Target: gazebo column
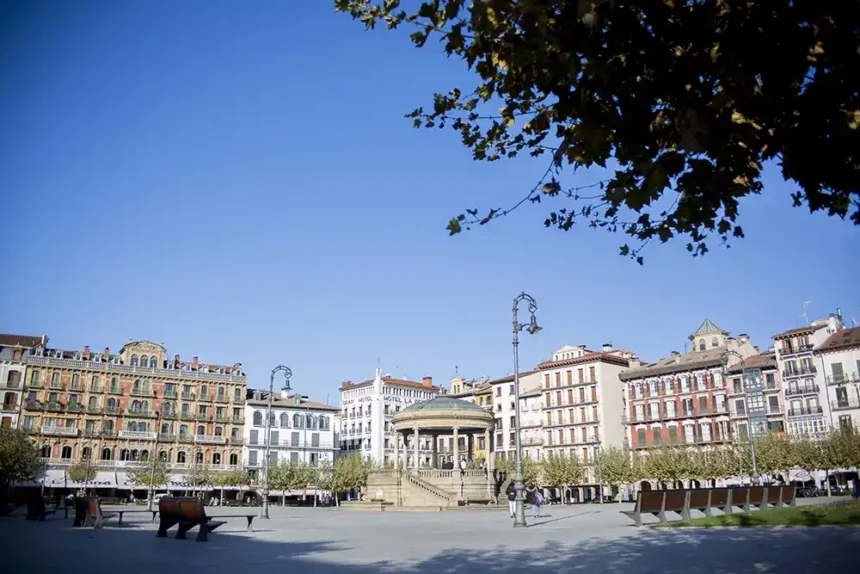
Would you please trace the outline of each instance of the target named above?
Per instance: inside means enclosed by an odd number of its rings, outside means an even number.
[[[419,429],[417,425],[413,427],[414,437],[414,468],[416,472],[416,476],[418,474],[420,459],[420,438]]]
[[[474,461],[474,442],[475,440],[474,433],[470,431],[467,435],[467,461]]]
[[[431,433],[432,441],[432,451],[431,468],[436,469],[438,468],[438,437],[435,433]]]
[[[394,450],[394,460],[393,462],[395,470],[398,470],[400,466],[399,461],[399,432],[396,430],[394,430],[393,437],[394,444],[393,448]]]
[[[454,469],[459,469],[459,428],[456,426],[454,426],[453,431],[453,457]]]
[[[484,435],[484,439],[485,469],[486,467],[490,473],[493,467],[493,457],[491,456],[490,439],[490,433],[489,429],[485,429]]]

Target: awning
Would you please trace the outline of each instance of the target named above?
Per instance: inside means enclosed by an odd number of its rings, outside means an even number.
[[[76,489],[85,487],[90,488],[116,488],[117,486],[116,473],[112,471],[98,471],[94,479],[85,484],[78,482],[74,482],[67,478],[67,487]]]
[[[171,473],[168,476],[168,481],[166,485],[156,485],[156,490],[190,490],[195,488],[186,482],[183,474]],[[143,485],[139,485],[130,480],[126,472],[119,471],[116,473],[118,488],[126,489],[144,489],[149,487]]]

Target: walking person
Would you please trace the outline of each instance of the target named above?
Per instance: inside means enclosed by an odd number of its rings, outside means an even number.
[[[532,511],[534,519],[540,518],[540,510],[543,503],[543,496],[539,489],[534,489],[532,496]]]
[[[511,518],[515,518],[516,508],[516,492],[512,480],[508,485],[505,492],[508,499],[510,516]]]

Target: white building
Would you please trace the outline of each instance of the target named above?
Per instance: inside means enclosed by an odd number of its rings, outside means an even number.
[[[827,402],[831,415],[830,423],[833,428],[860,428],[860,327],[836,331],[815,348],[816,361],[825,375]]]
[[[542,456],[542,447],[544,442],[543,419],[542,406],[543,402],[542,393],[539,387],[520,393],[520,437],[523,457],[536,461],[540,461]]]
[[[493,448],[496,459],[515,458],[516,423],[515,416],[515,399],[514,376],[509,375],[489,382],[492,390],[492,406],[495,422]],[[531,397],[535,390],[540,390],[540,374],[536,371],[530,371],[519,374],[519,391],[521,409],[524,405],[523,397]],[[521,417],[522,430],[526,431],[526,421]],[[522,442],[526,435],[521,433],[520,437]],[[533,415],[535,410],[531,409],[528,414]],[[538,444],[532,444],[532,449],[536,448]],[[525,406],[533,403],[526,401]]]
[[[24,398],[23,393],[26,371],[26,365],[22,362],[35,346],[47,344],[47,336],[38,337],[7,334],[0,334],[0,399],[3,399],[0,403],[0,425],[4,428],[18,428],[18,420]]]
[[[335,456],[339,451],[338,432],[336,421],[337,407],[309,401],[306,397],[283,391],[273,397],[272,416],[270,427],[270,463],[274,465],[281,461],[300,463],[334,462]],[[245,406],[243,465],[252,472],[263,467],[266,445],[266,430],[265,417],[268,405],[268,391],[249,389]]]
[[[608,343],[599,351],[590,350],[582,346],[564,345],[553,354],[553,359],[538,364],[538,371],[542,386],[544,416],[543,427],[545,436],[542,450],[545,455],[551,452],[576,457],[587,464],[593,463],[600,449],[611,447],[621,448],[624,444],[625,434],[623,421],[624,403],[623,393],[624,385],[618,376],[627,369],[634,353],[614,349]],[[592,468],[586,481],[593,484],[595,480]]]
[[[392,439],[391,419],[394,415],[413,403],[428,400],[444,392],[442,388],[433,385],[431,377],[423,377],[422,382],[404,380],[382,375],[378,368],[374,379],[358,383],[344,382],[340,388],[341,398],[341,431],[340,444],[341,450],[348,453],[359,452],[365,458],[373,460],[381,464],[393,463],[394,447]],[[429,437],[421,441],[420,452],[426,452],[426,460],[428,464],[433,452]]]
[[[843,329],[842,318],[837,314],[832,314],[826,319],[813,321],[810,325],[784,332],[773,336],[778,363],[787,404],[786,416],[788,434],[793,435],[813,435],[825,432],[831,427],[831,416],[824,368],[818,369],[815,363],[814,350],[832,335]]]

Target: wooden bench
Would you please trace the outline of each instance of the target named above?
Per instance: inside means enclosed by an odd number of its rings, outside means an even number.
[[[655,491],[640,491],[637,496],[636,505],[632,511],[621,511],[633,520],[636,526],[642,526],[642,514],[651,514],[657,517],[660,523],[667,523],[666,512],[675,512],[685,521],[691,519],[691,510],[701,511],[708,517],[712,516],[712,509],[718,509],[730,515],[735,507],[741,508],[743,512],[749,512],[752,508],[765,509],[771,506],[778,507],[785,505],[792,506],[796,504],[796,488],[789,486],[765,486],[685,490]]]
[[[185,539],[187,531],[197,526],[199,528],[196,540],[199,542],[208,541],[208,534],[227,522],[223,520],[212,520],[212,518],[245,518],[247,522],[247,531],[253,531],[252,523],[256,513],[250,514],[220,515],[216,517],[207,516],[203,501],[196,498],[162,498],[159,503],[160,522],[157,537],[166,537],[168,529],[176,525],[178,529],[175,539]]]

